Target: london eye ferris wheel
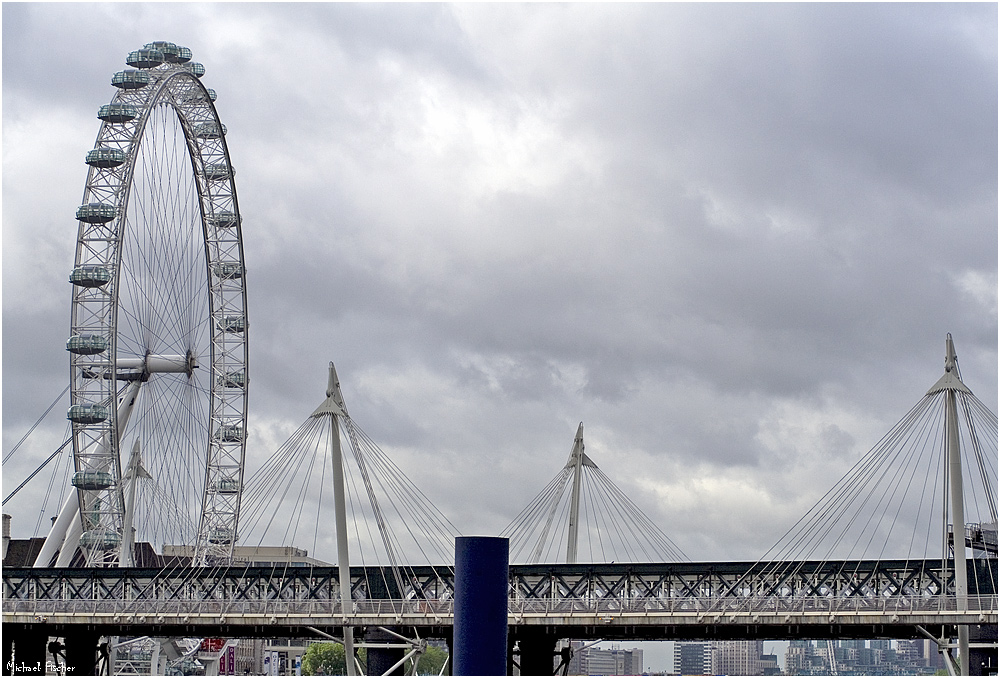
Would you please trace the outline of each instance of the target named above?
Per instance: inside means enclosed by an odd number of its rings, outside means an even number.
[[[38,562],[46,562],[57,553],[66,566],[79,548],[89,566],[132,565],[133,531],[141,538],[193,545],[196,564],[208,564],[230,556],[238,535],[246,435],[248,385],[247,310],[241,221],[233,172],[223,126],[214,104],[215,92],[201,84],[204,66],[191,60],[191,50],[169,42],[153,42],[127,55],[127,68],[112,75],[115,97],[97,113],[102,123],[93,149],[85,155],[89,168],[82,202],[76,213],[78,228],[72,283],[71,326],[69,340],[71,405],[66,417],[72,422],[75,490],[55,523]],[[163,502],[151,506],[149,492],[136,492],[136,480],[152,476]]]

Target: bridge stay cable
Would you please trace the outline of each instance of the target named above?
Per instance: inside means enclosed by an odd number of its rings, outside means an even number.
[[[683,552],[598,466],[584,451],[583,423],[578,427],[570,457],[563,467],[500,533],[510,539],[510,557],[512,563],[524,560],[529,563],[558,562],[565,556],[565,563],[577,563],[582,546],[586,548],[591,562],[681,562],[690,560]]]
[[[996,554],[997,417],[961,381],[951,335],[946,340],[945,374],[888,433],[757,561],[755,567],[774,583],[765,594],[787,599],[819,593],[832,599],[858,595],[894,595],[918,599],[929,594],[964,611],[969,600],[996,595]],[[921,562],[936,558],[941,562],[941,577],[914,576],[896,583],[888,573],[884,581],[874,578],[882,561]],[[819,580],[812,574],[835,562],[855,564],[850,577],[834,576]],[[968,626],[957,626],[960,668],[967,673],[969,652]],[[736,595],[751,577],[749,573],[731,587],[728,594]],[[870,569],[870,575],[859,578],[862,568]],[[743,605],[754,604],[748,597]]]

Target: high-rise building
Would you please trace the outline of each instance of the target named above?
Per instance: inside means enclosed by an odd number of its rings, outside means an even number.
[[[586,647],[582,641],[572,641],[571,646],[573,650],[568,669],[568,675],[614,676],[631,675],[641,675],[643,671],[643,650],[636,648],[628,650],[618,648],[604,649],[593,647]]]
[[[763,653],[763,640],[754,641],[712,641],[711,646],[712,660],[711,671],[712,675],[743,675],[748,676],[761,675],[761,657]]]
[[[674,648],[674,672],[680,675],[713,675],[711,644],[706,642],[676,642]]]

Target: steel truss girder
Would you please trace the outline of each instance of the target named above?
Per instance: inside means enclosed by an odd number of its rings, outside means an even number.
[[[733,603],[745,599],[881,599],[897,596],[929,598],[942,595],[942,564],[940,560],[901,560],[893,561],[840,561],[788,563],[779,576],[768,563],[708,563],[577,565],[515,565],[510,567],[510,594],[512,600],[574,600],[607,601],[714,599]],[[229,567],[121,568],[110,569],[72,568],[6,568],[3,574],[4,600],[143,600],[326,601],[340,598],[336,567]],[[448,567],[410,566],[398,600],[448,600],[454,596],[453,572]],[[351,567],[353,600],[382,599],[375,592],[383,589],[384,567]],[[969,593],[980,596],[996,595],[996,559],[969,561],[970,579],[979,589]],[[945,596],[953,592],[953,565],[945,562]],[[775,580],[781,581],[780,590],[775,589]]]

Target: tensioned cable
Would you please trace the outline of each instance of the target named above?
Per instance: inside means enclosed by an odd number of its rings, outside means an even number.
[[[61,445],[44,461],[16,488],[1,501],[3,505],[14,496],[67,447],[72,441],[71,437]]]
[[[588,548],[591,559],[624,561],[689,560],[683,553],[601,469],[589,462],[581,465],[581,484],[578,549]],[[519,558],[525,543],[532,543],[533,554],[528,562],[550,561],[552,557],[562,560],[568,537],[568,523],[572,475],[576,470],[568,463],[529,503],[500,534],[511,537],[511,562]]]
[[[948,468],[944,436],[944,393],[936,392],[925,396],[837,483],[757,562],[770,562],[767,568],[783,582],[800,570],[805,561],[823,541],[827,547],[820,563],[829,562],[839,547],[847,544],[847,556],[884,558],[889,555],[890,543],[905,547],[904,560],[920,556],[912,550],[922,548],[925,558],[934,532],[934,512],[939,505],[943,515],[938,518],[942,540],[946,544]],[[965,503],[973,515],[982,515],[980,493],[986,497],[986,518],[992,517],[995,505],[995,450],[991,457],[984,448],[996,449],[996,417],[971,394],[959,393],[962,406],[959,421],[964,456],[963,475],[967,478]],[[907,536],[901,540],[893,537],[902,528]],[[956,528],[956,540],[962,530]]]
[[[31,434],[44,419],[68,392],[70,388],[68,384],[59,395],[45,410],[42,414],[17,443],[3,456],[2,463],[6,464],[9,459],[28,438]]]

